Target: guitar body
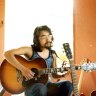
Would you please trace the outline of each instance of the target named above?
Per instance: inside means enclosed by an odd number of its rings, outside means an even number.
[[[1,83],[4,88],[4,89],[13,94],[18,94],[24,91],[27,87],[32,86],[32,84],[40,82],[38,83],[46,83],[48,79],[48,74],[44,74],[39,76],[38,71],[38,69],[47,68],[47,66],[45,60],[41,58],[38,58],[31,61],[27,61],[27,60],[20,56],[16,56],[16,58],[21,64],[35,72],[35,75],[33,79],[26,81],[24,77],[22,76],[21,72],[14,67],[10,64],[6,61],[8,60],[4,60],[1,65],[0,69],[0,73]]]

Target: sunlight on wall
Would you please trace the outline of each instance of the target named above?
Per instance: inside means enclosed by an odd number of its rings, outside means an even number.
[[[30,46],[33,42],[33,32],[36,26],[47,25],[52,29],[54,38],[55,38],[54,43],[54,47],[53,48],[62,53],[62,44],[67,42],[70,43],[71,48],[73,51],[73,0],[5,0],[5,51],[10,49],[18,47],[27,45]],[[22,95],[20,94],[20,96],[24,96]],[[13,95],[16,96],[18,95]]]
[[[30,45],[34,42],[32,40],[33,36],[33,32],[36,26],[43,25],[47,25],[52,29],[55,40],[54,41],[54,48],[57,50],[61,49],[62,44],[68,41],[73,49],[73,4],[72,0],[34,0],[34,3],[33,0],[6,0],[5,5],[6,5],[5,10],[5,50],[10,50],[8,49],[19,47],[19,46]]]

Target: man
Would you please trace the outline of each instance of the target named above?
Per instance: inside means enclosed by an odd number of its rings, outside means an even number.
[[[51,50],[53,40],[53,36],[51,32],[51,30],[48,26],[44,25],[45,26],[39,26],[35,28],[33,36],[33,45],[32,45],[29,47],[26,46],[15,49],[10,50],[5,52],[5,57],[7,61],[19,70],[20,70],[22,74],[26,79],[27,80],[29,80],[33,78],[35,73],[33,72],[29,69],[22,65],[15,57],[15,55],[23,55],[30,60],[33,60],[35,58],[42,58],[44,59],[46,63],[48,68],[56,68],[56,55],[55,51]],[[41,83],[37,83],[33,85],[25,90],[25,96],[48,96],[46,95],[55,96],[70,96],[70,95],[72,91],[72,86],[70,82],[68,81],[64,81],[60,82],[52,83],[50,79],[49,78],[47,83],[46,81],[46,84]],[[51,92],[51,94],[49,94],[50,92],[48,94],[48,91],[50,87],[52,84],[56,86],[56,90]],[[55,77],[59,75],[55,74],[54,74]]]

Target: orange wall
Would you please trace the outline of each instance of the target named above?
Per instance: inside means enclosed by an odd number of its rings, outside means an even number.
[[[87,58],[91,61],[96,61],[96,0],[74,0],[74,54],[75,64],[79,64],[83,58]],[[82,74],[82,78],[81,81],[83,82],[79,83],[82,85],[80,91],[84,93],[86,96],[90,96],[88,95],[94,90],[96,90],[96,72],[90,72],[92,73],[88,72],[84,72],[80,71],[84,74]]]
[[[4,5],[5,7],[4,3],[5,5],[5,0],[0,0],[0,62],[2,62],[3,58],[4,45]]]
[[[92,61],[96,61],[96,0],[74,0],[75,4],[74,2],[75,6],[74,4],[75,8],[74,6],[74,42],[75,46],[74,48],[75,52],[74,54],[75,58],[75,62],[78,63],[79,63],[82,58],[86,57]]]

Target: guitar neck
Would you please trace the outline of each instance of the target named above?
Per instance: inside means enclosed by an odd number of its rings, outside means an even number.
[[[68,71],[68,69],[66,68],[47,68],[39,70],[40,75],[41,74],[45,74],[56,73],[60,72],[63,73],[64,71]]]
[[[72,81],[73,85],[74,96],[79,96],[79,94],[77,84],[75,70],[75,66],[74,66],[72,58],[73,58],[72,55],[69,43],[64,43],[63,46],[65,50],[65,52],[70,64],[71,74]]]
[[[77,81],[75,70],[76,67],[74,66],[73,61],[69,59],[71,72],[72,82],[73,86],[74,96],[79,96],[78,88],[77,84],[78,86]]]
[[[39,70],[39,73],[42,74],[57,73],[58,72],[64,73],[62,72],[68,71],[68,69],[70,69],[74,71],[71,72],[73,72],[76,70],[83,70],[81,69],[85,70],[89,70],[90,69],[85,68],[89,66],[88,63],[86,67],[86,65],[84,66],[82,65],[78,66],[74,66],[71,64],[70,65],[70,67],[66,67],[62,68],[64,67],[58,68],[46,68]],[[70,63],[72,62],[71,61],[70,59]],[[93,67],[92,65],[92,67],[91,70]],[[95,67],[95,64],[94,65]],[[75,70],[73,70],[73,69],[74,69]],[[74,74],[75,74],[76,73],[74,73]]]

